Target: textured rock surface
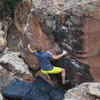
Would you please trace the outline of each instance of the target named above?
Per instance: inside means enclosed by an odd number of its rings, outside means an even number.
[[[16,52],[10,52],[6,54],[0,59],[0,61],[1,65],[6,69],[8,69],[6,70],[12,73],[12,75],[15,75],[19,77],[23,77],[25,75],[29,75],[32,79],[32,75],[29,70],[27,64],[23,61],[24,60],[19,57],[20,53]]]
[[[67,21],[68,21],[69,17],[65,14],[60,14],[60,13],[55,15],[55,13],[54,13],[51,15],[50,11],[43,9],[42,8],[38,9],[37,2],[34,0],[33,0],[33,4],[36,4],[35,6],[30,6],[32,5],[31,2],[22,2],[17,9],[15,13],[15,23],[18,29],[23,35],[23,50],[24,50],[22,55],[25,60],[31,68],[36,69],[40,68],[39,67],[38,63],[33,55],[29,54],[27,47],[28,44],[30,43],[33,50],[36,45],[40,46],[44,49],[42,50],[48,50],[52,52],[53,54],[57,53],[57,51],[61,52],[59,48],[61,47],[62,48],[67,50],[70,55],[73,55],[73,51],[72,51],[74,48],[70,46],[73,46],[73,44],[71,44],[73,39],[72,36],[73,33],[66,28],[68,27],[64,25],[65,22],[68,23],[64,18],[61,17],[63,16],[68,17]],[[71,82],[74,86],[79,83],[89,81],[93,81],[93,79],[91,75],[89,70],[89,66],[79,62],[73,58],[71,58],[63,57],[63,58],[55,62],[53,62],[53,65],[61,67],[64,67],[66,70],[66,79],[71,80]],[[76,18],[78,20],[79,20],[77,17],[71,16],[72,23],[76,23],[75,25],[77,24],[76,19],[74,22],[74,18]],[[42,3],[42,7],[46,5],[50,2],[46,1],[45,3]],[[59,77],[56,77],[59,81],[56,82],[61,83],[61,78]],[[71,45],[67,44],[70,42]],[[58,45],[55,43],[56,41],[58,44]],[[45,1],[43,1],[39,2],[40,3]],[[78,35],[80,36],[80,33],[78,32],[79,33]],[[51,4],[51,8],[52,10],[52,6]],[[74,28],[70,28],[73,29],[74,31]],[[53,0],[49,1],[52,2],[52,1]],[[76,31],[75,35],[77,33]],[[75,38],[74,41],[76,41]],[[80,43],[80,41],[77,42]],[[40,16],[41,14],[41,18]],[[39,22],[38,20],[39,18]],[[41,26],[40,24],[41,22]],[[68,35],[68,39],[67,37]],[[54,79],[55,81],[55,78]]]
[[[3,100],[3,97],[1,93],[0,94],[0,100]]]
[[[36,1],[38,0],[32,0],[34,5],[32,9],[38,17],[40,24],[41,22],[42,27],[46,34],[50,37],[52,41],[55,40],[62,48],[67,49],[68,49],[71,56],[74,55],[78,60],[79,61],[85,64],[89,65],[90,69],[95,81],[100,81],[100,67],[99,69],[100,61],[99,63],[100,57],[99,53],[100,51],[100,40],[99,42],[100,34],[100,27],[99,29],[100,23],[100,1],[98,0],[58,0],[52,0],[48,1],[46,0],[42,0]]]
[[[79,0],[49,0],[51,1],[45,0],[38,0],[38,3],[37,0],[32,0],[34,5],[35,5],[36,8],[40,9],[40,10],[44,8],[46,10],[47,10],[48,13],[54,14],[60,12],[62,13],[63,10],[63,12],[70,9],[75,12],[78,10],[74,9],[80,6],[84,8],[80,9],[83,10],[89,9],[87,10],[91,11],[91,6],[89,6],[89,3],[95,3],[93,4],[98,3],[96,2],[100,0],[84,0],[86,1],[82,0],[81,1]],[[84,7],[82,6],[86,6]]]
[[[100,98],[100,83],[91,83],[89,86],[89,93],[95,96]]]
[[[97,92],[98,95],[95,95],[91,93],[90,94],[91,88],[92,85],[94,88],[92,88],[92,91],[94,91],[99,89],[100,85],[100,83],[84,83],[80,85],[79,86],[69,90],[65,93],[65,96],[63,100],[100,100],[100,98],[98,97],[100,92],[98,91]]]
[[[27,50],[28,52],[27,46],[30,42],[31,45],[33,50],[35,49],[33,48],[37,45],[43,48],[44,50],[48,50],[54,53],[59,50],[59,46],[58,48],[57,44],[51,42],[49,38],[47,36],[43,31],[36,17],[32,11],[31,13],[31,4],[26,2],[23,3],[23,9],[20,5],[20,8],[16,11],[16,15],[15,22],[17,27],[19,31],[21,31],[24,37],[24,51],[23,51],[25,55],[25,58],[26,62],[31,66],[29,67],[33,67],[34,68],[35,66],[35,70],[36,69],[40,68],[37,66],[39,66],[37,61],[36,58],[32,55],[28,54]],[[19,12],[17,11],[20,11],[20,14],[17,18],[17,16]],[[23,19],[21,18],[23,15]],[[20,23],[21,21],[21,25]]]
[[[2,52],[6,46],[7,44],[6,37],[6,33],[4,31],[0,30],[0,51]]]
[[[79,60],[84,63],[89,65],[91,68],[92,75],[94,76],[95,81],[100,81],[100,65],[99,67],[100,63],[100,38],[99,40],[100,36],[100,27],[99,29],[100,23],[100,11],[96,11],[92,16],[93,17],[87,18],[85,18],[83,22],[83,27],[82,25],[81,29],[84,33],[83,40],[84,40],[83,51],[86,53],[84,54],[78,55],[80,56]],[[82,58],[84,59],[81,59]]]
[[[0,91],[4,89],[14,78],[15,77],[11,76],[9,72],[7,72],[7,70],[0,65]],[[2,100],[1,98],[0,100]]]
[[[12,20],[8,21],[4,19],[5,20],[0,21],[0,52],[3,52],[7,45],[7,39],[6,41],[7,36],[8,28],[10,24],[8,26],[8,23],[12,22],[10,21]],[[10,19],[10,18],[11,17],[7,18]]]
[[[3,25],[2,21],[1,23],[0,21],[0,31],[2,29]]]

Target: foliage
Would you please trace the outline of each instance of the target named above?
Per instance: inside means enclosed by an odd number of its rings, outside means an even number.
[[[9,17],[14,18],[14,9],[19,5],[17,4],[23,0],[0,0],[0,20],[7,19]]]
[[[0,11],[9,12],[14,10],[14,9],[18,4],[21,0],[0,0]]]

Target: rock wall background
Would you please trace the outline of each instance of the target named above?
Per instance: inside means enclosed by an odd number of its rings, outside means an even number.
[[[35,2],[34,0],[29,2],[23,1],[22,3],[18,8],[15,13],[15,22],[18,29],[22,34],[23,36],[23,53],[24,57],[23,57],[25,60],[33,70],[35,70],[39,68],[38,62],[37,62],[35,57],[29,54],[28,55],[27,47],[28,43],[30,43],[34,50],[34,46],[38,44],[39,45],[45,50],[50,50],[53,54],[62,52],[61,51],[61,49],[63,49],[67,50],[69,54],[69,58],[67,57],[68,58],[65,57],[58,61],[52,63],[57,66],[64,67],[66,70],[67,76],[66,74],[66,79],[73,81],[77,84],[88,81],[93,81],[93,78],[96,80],[97,80],[97,78],[93,72],[94,71],[93,68],[94,68],[91,64],[91,67],[89,61],[89,56],[91,52],[89,51],[89,47],[91,42],[90,39],[88,39],[90,35],[89,34],[89,30],[88,26],[91,26],[88,24],[86,24],[86,20],[89,19],[89,22],[96,12],[99,12],[99,1],[83,1],[81,2],[75,1],[75,5],[74,8],[65,9],[59,10],[58,7],[56,12],[55,10],[51,4],[52,2],[55,6],[59,6],[61,4],[58,1],[59,5],[55,4],[55,1],[48,2],[47,0],[44,4],[44,1]],[[51,13],[50,9],[47,7],[51,7],[49,8],[53,9]],[[90,73],[90,72],[91,69],[92,75],[92,77]],[[93,33],[92,32],[91,37],[94,33],[94,30]],[[65,2],[67,6],[67,4],[69,2]],[[66,5],[62,5],[62,9],[64,6]],[[100,44],[96,44],[98,48],[98,46]],[[86,26],[86,29],[83,28],[85,28]],[[73,73],[68,73],[71,72]],[[38,21],[39,19],[39,23]],[[63,64],[62,62],[63,60]]]
[[[23,0],[18,6],[14,13],[14,20],[8,16],[7,16],[6,20],[0,21],[0,76],[0,91],[4,90],[5,87],[16,77],[24,80],[31,83],[34,81],[35,77],[39,75],[45,78],[45,81],[46,80],[57,87],[67,90],[78,85],[79,84],[92,81],[100,82],[100,61],[99,63],[100,57],[100,27],[99,29],[100,23],[100,1],[98,0],[43,0]],[[61,83],[61,79],[60,74],[56,75],[51,75],[51,77],[52,81],[48,81],[46,78],[46,76],[41,73],[39,65],[36,59],[33,55],[28,52],[27,45],[30,43],[33,50],[36,45],[42,46],[43,50],[48,50],[52,52],[53,54],[57,54],[61,53],[63,49],[67,50],[68,54],[68,55],[57,61],[53,61],[52,64],[56,66],[63,67],[66,69],[66,77],[67,83],[64,87]],[[76,91],[77,90],[79,95],[80,91],[81,93],[80,87],[78,91],[76,88],[74,94],[67,92],[64,100],[75,100],[75,98],[76,97],[69,98],[70,94],[72,96],[76,96],[77,92]],[[94,100],[99,100],[98,96],[94,94],[89,92],[89,93],[90,94],[83,97],[83,92],[79,98],[90,98]],[[83,88],[87,88],[87,84],[89,87],[90,82],[82,85]],[[87,90],[86,89],[85,93],[88,94],[86,91],[89,91]],[[76,100],[78,100],[78,98],[76,98]]]
[[[53,0],[49,1],[41,0],[37,2],[36,0],[32,0],[31,2],[33,3],[31,10],[32,11],[35,13],[41,25],[43,30],[48,36],[53,43],[55,41],[60,47],[69,51],[69,55],[70,55],[79,61],[85,64],[89,65],[91,73],[94,78],[95,81],[100,81],[99,69],[99,48],[100,44],[99,40],[99,36],[100,28],[99,30],[100,22],[100,1],[98,0],[80,0],[82,1],[77,0],[63,1],[65,0],[59,1],[61,0]]]
[[[100,93],[99,89],[99,85],[100,83],[94,83],[96,82],[93,83],[89,82],[91,83],[84,83],[80,85],[79,86],[69,90],[65,93],[65,96],[63,100],[89,100],[87,99],[94,100],[99,100],[100,98],[99,91]]]

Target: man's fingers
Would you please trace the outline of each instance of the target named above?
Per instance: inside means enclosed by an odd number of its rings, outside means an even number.
[[[30,48],[30,44],[28,44],[28,48]]]
[[[67,51],[63,50],[63,54],[66,55],[67,53]]]

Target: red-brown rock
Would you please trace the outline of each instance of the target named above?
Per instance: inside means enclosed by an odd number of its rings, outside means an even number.
[[[28,64],[29,65],[34,69],[38,69],[39,67],[38,63],[35,57],[31,54],[27,53],[28,48],[27,47],[28,44],[31,44],[31,49],[32,47],[33,51],[35,46],[39,46],[43,48],[43,50],[48,50],[52,52],[54,55],[55,53],[55,52],[59,50],[59,46],[58,48],[57,44],[51,42],[47,35],[44,33],[36,17],[33,12],[29,11],[31,10],[30,6],[31,8],[31,3],[23,2],[22,5],[20,5],[16,11],[16,15],[15,22],[17,27],[19,31],[23,33],[24,39],[23,38],[24,43],[23,41],[24,48],[25,60]],[[18,17],[17,15],[18,13]]]
[[[78,60],[84,63],[89,65],[91,70],[91,72],[95,80],[95,81],[99,81],[100,83],[100,11],[96,11],[93,15],[93,16],[89,18],[85,18],[83,23],[83,27],[80,29],[84,32],[83,41],[84,39],[84,43],[83,48],[85,53],[86,51],[85,57],[88,57],[84,59],[80,59]]]
[[[23,56],[25,60],[30,67],[34,69],[38,69],[39,67],[38,63],[36,59],[33,55],[29,53],[27,46],[29,44],[31,44],[31,47],[34,51],[35,46],[37,45],[43,48],[43,50],[48,50],[52,52],[54,55],[57,51],[61,51],[59,50],[59,46],[52,40],[52,42],[50,39],[42,29],[42,28],[37,18],[39,17],[34,15],[33,11],[36,12],[38,10],[36,9],[31,8],[31,2],[22,2],[17,9],[15,13],[15,23],[19,31],[22,33],[23,37]],[[66,79],[67,79],[72,82],[74,83],[69,83],[69,85],[71,85],[75,86],[76,84],[80,84],[81,82],[92,81],[93,81],[93,79],[89,71],[89,67],[85,65],[78,65],[80,64],[76,61],[72,59],[69,59],[65,57],[64,57],[53,64],[56,66],[63,67],[66,69]],[[54,82],[56,78],[58,80],[60,80],[56,83],[61,83],[61,78],[60,76],[56,77],[53,74]],[[60,41],[62,42],[62,38],[63,33],[61,32],[60,31],[59,37],[56,36],[56,38],[58,38],[61,37]],[[58,27],[59,29],[54,31],[57,31],[61,28],[59,27]],[[59,17],[59,13],[57,16]],[[68,84],[67,87],[69,88]],[[35,11],[33,10],[35,9]],[[57,34],[56,32],[55,34]],[[44,23],[45,25],[45,22]]]
[[[8,85],[14,78],[8,71],[7,73],[7,70],[0,65],[0,91],[4,89],[5,89],[6,85],[7,87]]]

